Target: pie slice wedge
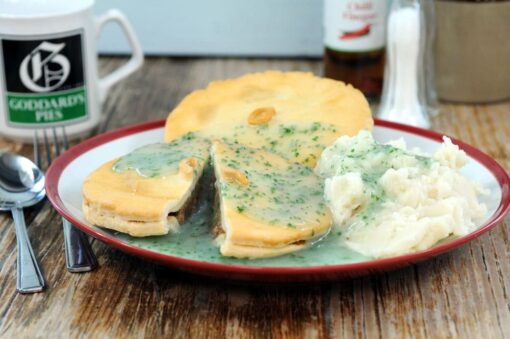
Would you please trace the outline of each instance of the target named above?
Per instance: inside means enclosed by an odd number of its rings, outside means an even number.
[[[220,247],[220,252],[225,256],[251,259],[276,256],[302,249],[328,232],[332,224],[332,218],[323,199],[323,182],[309,167],[288,161],[272,153],[238,144],[215,140],[212,144],[211,152],[216,179],[217,203],[219,210],[214,232],[216,242]]]
[[[167,144],[153,144],[141,147],[120,158],[106,163],[88,176],[83,186],[83,211],[87,220],[93,224],[125,233],[137,237],[166,234],[170,231],[176,231],[187,215],[192,211],[196,201],[195,189],[209,160],[210,142],[192,133],[189,133]]]

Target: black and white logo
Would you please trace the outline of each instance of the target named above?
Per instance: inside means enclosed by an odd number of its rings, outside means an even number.
[[[63,84],[68,77],[70,72],[70,62],[65,56],[58,53],[65,47],[65,43],[55,44],[45,41],[38,46],[28,55],[22,60],[19,70],[19,74],[21,81],[26,87],[34,92],[42,93],[57,89]],[[42,81],[41,85],[37,84]],[[47,56],[43,57],[44,53]]]
[[[35,40],[20,40],[2,39],[3,62],[6,87],[7,92],[16,93],[48,93],[73,89],[84,85],[84,68],[83,63],[81,34],[76,34],[67,37],[51,38]]]

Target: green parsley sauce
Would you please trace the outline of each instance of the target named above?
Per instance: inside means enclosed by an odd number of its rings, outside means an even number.
[[[323,197],[323,180],[317,177],[312,170],[322,151],[338,134],[335,126],[317,122],[301,124],[271,124],[255,126],[242,125],[235,128],[226,135],[222,134],[222,140],[234,145],[235,156],[224,159],[224,165],[243,171],[253,184],[246,193],[233,184],[226,184],[221,187],[221,192],[234,200],[238,211],[279,226],[298,228],[303,224],[318,221],[318,217],[328,212]],[[182,224],[179,233],[140,238],[100,228],[101,232],[109,233],[128,244],[163,254],[196,260],[239,265],[288,267],[344,264],[369,260],[369,258],[343,245],[343,233],[338,231],[332,231],[325,238],[298,252],[271,258],[252,260],[223,257],[213,239],[211,232],[212,227],[214,190],[209,188],[201,197],[198,210]],[[194,138],[195,134],[190,134],[191,139],[174,141],[170,151],[164,144],[149,146],[145,151],[140,149],[120,159],[113,167],[114,171],[136,170],[140,175],[151,177],[175,172],[180,160],[192,156],[189,152],[195,152],[186,147]],[[288,164],[283,172],[271,171],[273,164],[262,157],[257,157],[241,144],[271,152],[294,163]],[[243,168],[250,165],[250,173],[246,173]],[[198,159],[201,153],[194,153]]]
[[[328,212],[323,197],[323,180],[314,174],[312,169],[301,164],[284,161],[280,164],[271,163],[270,159],[261,152],[256,152],[251,148],[236,143],[228,143],[229,150],[223,153],[220,164],[240,171],[245,174],[249,181],[248,186],[242,186],[235,182],[223,181],[220,191],[221,195],[229,201],[236,203],[234,207],[238,212],[243,213],[255,219],[277,226],[284,226],[292,228],[296,228],[313,223],[318,223]]]
[[[238,143],[255,148],[259,148],[266,151],[274,153],[285,159],[298,162],[313,168],[322,151],[328,144],[335,140],[338,133],[336,126],[329,124],[317,122],[311,123],[292,123],[280,124],[272,123],[254,126],[250,125],[239,125],[235,127],[230,131],[221,133],[221,137],[223,141]]]
[[[128,235],[104,229],[97,229],[101,232],[109,233],[127,244],[164,254],[189,259],[216,263],[272,267],[290,267],[344,264],[363,261],[371,259],[350,249],[342,243],[342,233],[337,231],[331,232],[324,239],[301,251],[277,257],[252,260],[225,257],[220,254],[219,249],[214,242],[211,234],[213,207],[213,190],[208,190],[208,195],[200,203],[198,210],[187,220],[182,224],[179,233],[141,238],[132,237]]]
[[[151,178],[162,176],[178,174],[180,161],[192,157],[203,163],[208,158],[209,145],[208,141],[192,133],[188,133],[182,137],[167,144],[160,143],[143,146],[124,156],[114,163],[112,170],[119,173],[126,171],[135,171],[141,176]]]

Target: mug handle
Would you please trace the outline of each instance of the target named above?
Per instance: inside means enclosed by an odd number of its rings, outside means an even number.
[[[99,80],[99,94],[100,102],[103,103],[111,87],[116,83],[130,75],[142,66],[144,59],[143,51],[130,24],[124,14],[118,10],[112,9],[96,19],[96,31],[98,35],[103,26],[110,21],[114,21],[120,25],[128,39],[132,51],[132,55],[128,62]]]

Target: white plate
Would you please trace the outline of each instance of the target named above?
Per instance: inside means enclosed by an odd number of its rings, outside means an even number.
[[[486,205],[488,209],[486,218],[475,231],[465,236],[447,241],[427,250],[390,258],[374,260],[358,256],[353,256],[331,261],[314,260],[312,253],[309,260],[298,255],[262,260],[238,260],[185,252],[173,253],[171,248],[163,248],[161,237],[157,246],[149,246],[149,239],[145,243],[121,234],[104,230],[88,223],[81,210],[82,200],[82,185],[86,177],[103,163],[128,153],[140,146],[163,141],[164,129],[164,121],[153,121],[104,134],[86,141],[70,150],[54,161],[47,175],[47,190],[49,198],[58,211],[82,230],[112,246],[133,254],[171,266],[201,274],[245,280],[284,281],[328,280],[386,270],[429,258],[458,246],[472,239],[495,226],[508,210],[510,201],[509,186],[510,180],[504,169],[491,158],[480,151],[457,140],[451,140],[468,154],[470,161],[462,170],[467,177],[482,184],[486,188],[490,190],[490,194],[480,198]],[[415,147],[425,152],[432,153],[436,150],[441,142],[441,135],[430,131],[384,121],[377,121],[373,132],[376,140],[380,142],[403,138],[411,149]]]

